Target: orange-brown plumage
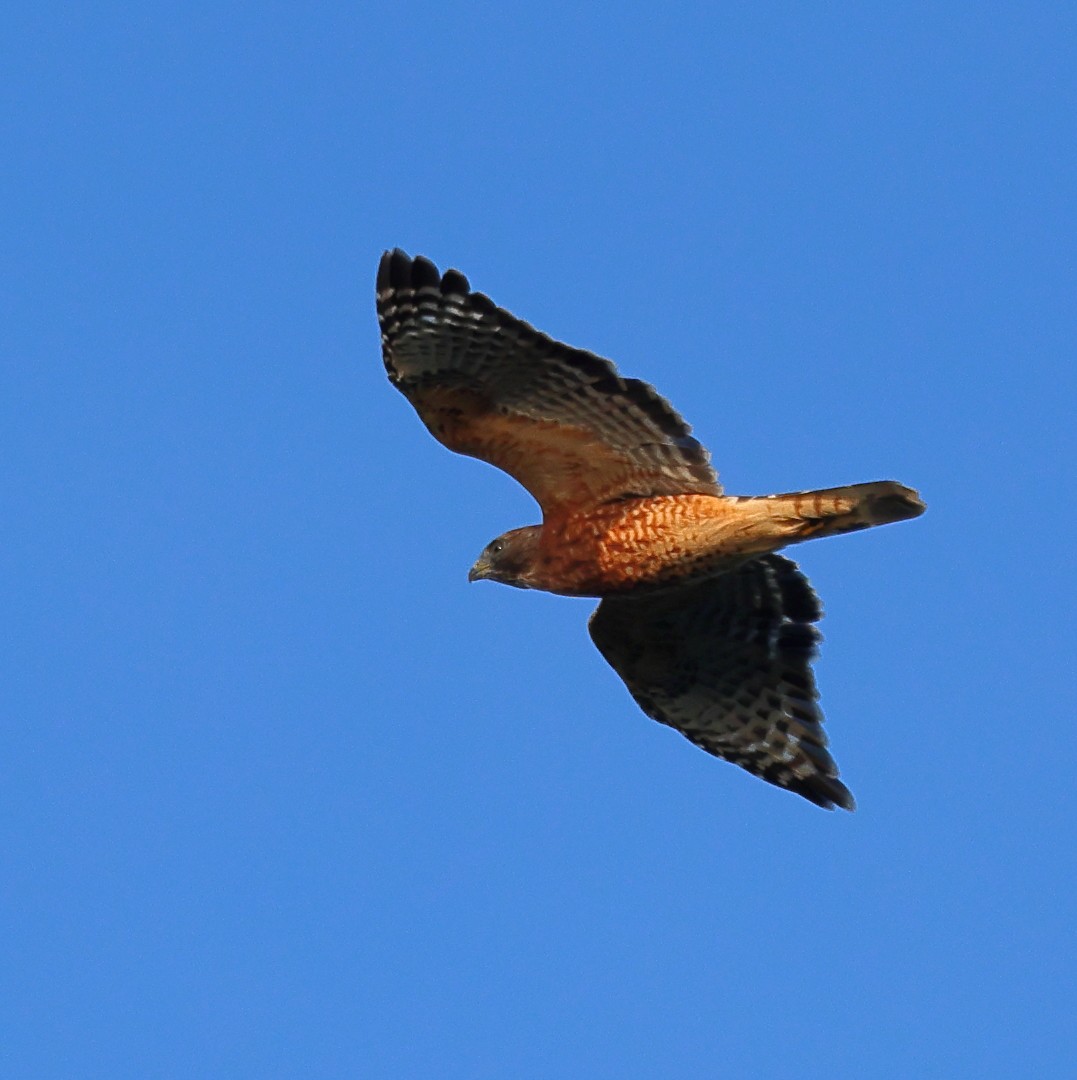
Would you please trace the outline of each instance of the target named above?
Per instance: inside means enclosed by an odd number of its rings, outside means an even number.
[[[703,748],[826,807],[854,805],[826,748],[810,665],[817,638],[818,601],[794,564],[773,552],[804,540],[915,517],[925,509],[915,492],[891,481],[763,497],[725,497],[704,449],[679,414],[646,383],[621,377],[609,361],[553,340],[472,291],[464,275],[394,251],[385,254],[378,271],[377,296],[385,365],[391,381],[407,396],[432,434],[452,450],[490,462],[513,476],[533,494],[542,509],[542,524],[512,530],[489,544],[469,575],[566,595],[602,597],[590,624],[592,638],[647,714],[678,729]]]
[[[736,553],[730,544],[739,514],[734,501],[720,496],[682,495],[620,500],[577,513],[544,520],[540,545],[541,589],[565,595],[601,596],[664,584],[701,570],[700,560],[717,565]]]

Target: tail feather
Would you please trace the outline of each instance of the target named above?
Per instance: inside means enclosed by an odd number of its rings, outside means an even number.
[[[917,492],[894,481],[877,481],[812,491],[767,496],[770,514],[785,523],[782,531],[790,538],[785,542],[793,542],[849,532],[919,517],[927,509]]]
[[[926,506],[917,492],[894,481],[876,481],[817,491],[810,494],[826,502],[833,499],[833,508],[823,512],[822,517],[843,531],[842,525],[848,523],[849,528],[864,528],[912,519],[924,513]]]

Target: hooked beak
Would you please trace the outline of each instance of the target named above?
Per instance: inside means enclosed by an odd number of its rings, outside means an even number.
[[[491,566],[488,558],[484,555],[479,558],[470,570],[468,574],[468,582],[474,582],[480,580],[489,578],[491,571]]]

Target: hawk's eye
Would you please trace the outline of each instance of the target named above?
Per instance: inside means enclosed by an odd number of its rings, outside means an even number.
[[[500,554],[503,550],[505,545],[502,540],[499,539],[494,541],[490,544],[488,549],[490,554],[495,556]]]

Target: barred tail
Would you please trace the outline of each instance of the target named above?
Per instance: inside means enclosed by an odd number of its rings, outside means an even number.
[[[919,517],[927,508],[915,490],[891,480],[880,480],[867,484],[851,484],[846,487],[831,487],[818,491],[804,491],[797,495],[785,496],[794,502],[796,512],[807,528],[805,539],[818,536],[832,536],[838,532],[853,532],[859,529],[869,529],[874,525],[888,525],[894,522],[905,522],[912,517]]]
[[[918,517],[926,508],[918,493],[894,481],[878,481],[813,491],[783,494],[766,497],[771,515],[784,521],[791,542],[855,531]]]

